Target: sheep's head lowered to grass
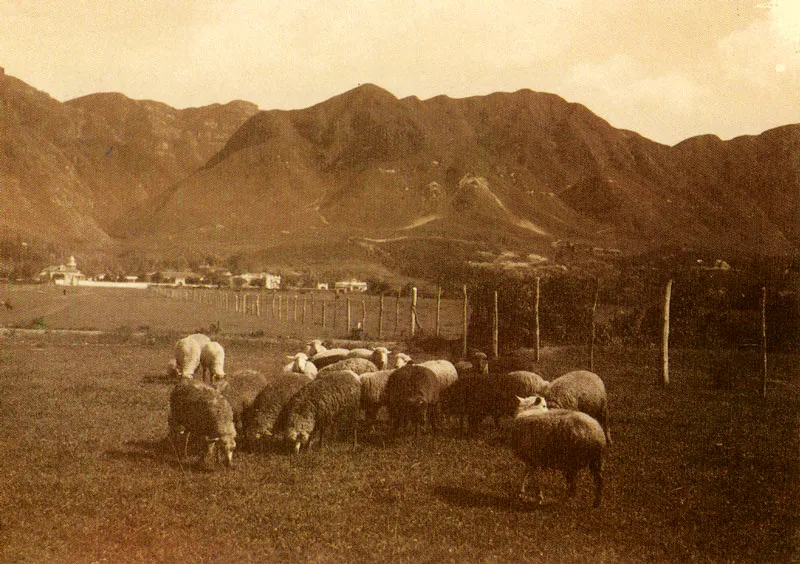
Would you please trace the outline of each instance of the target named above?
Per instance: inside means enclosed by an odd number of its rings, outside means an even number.
[[[541,396],[535,395],[529,397],[523,398],[516,396],[518,404],[515,416],[516,418],[544,413],[548,411],[548,406],[546,400]]]

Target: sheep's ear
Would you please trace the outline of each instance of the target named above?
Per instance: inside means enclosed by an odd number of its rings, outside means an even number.
[[[540,396],[536,396],[536,397],[533,404],[534,406],[538,406],[541,405],[543,398]]]
[[[523,401],[523,398],[520,397],[515,395],[515,397],[517,401],[518,405],[521,405]]]

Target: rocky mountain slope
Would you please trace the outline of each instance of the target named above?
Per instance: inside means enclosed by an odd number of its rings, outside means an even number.
[[[131,100],[120,94],[96,94],[62,103],[11,76],[0,74],[0,205],[5,212],[1,227],[4,231],[46,239],[74,241],[78,245],[103,245],[128,234],[135,224],[135,219],[150,201],[201,166],[224,145],[232,133],[249,117],[258,111],[254,104],[241,102],[178,110],[157,102]]]
[[[583,106],[551,95],[526,90],[468,98],[399,99],[377,86],[365,85],[304,110],[257,112],[254,105],[240,102],[179,111],[157,102],[131,100],[119,94],[96,94],[62,104],[7,75],[0,83],[2,167],[0,205],[11,211],[5,229],[34,232],[45,238],[66,234],[89,244],[124,239],[126,247],[155,250],[169,248],[197,254],[246,252],[274,256],[293,248],[296,257],[323,260],[344,246],[357,247],[369,256],[386,252],[393,245],[432,245],[455,242],[479,249],[520,249],[550,257],[563,240],[634,252],[672,245],[731,253],[783,254],[800,245],[800,124],[726,141],[710,136],[695,137],[669,148],[629,131],[616,129]]]

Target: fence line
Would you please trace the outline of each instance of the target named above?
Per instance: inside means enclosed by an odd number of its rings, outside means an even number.
[[[600,279],[595,277],[592,289],[584,286],[580,300],[559,299],[573,309],[550,310],[551,291],[560,287],[546,286],[544,297],[540,277],[532,278],[529,293],[524,294],[529,313],[522,315],[505,290],[462,287],[462,300],[443,299],[442,287],[437,286],[434,293],[421,299],[416,286],[405,297],[398,291],[395,297],[395,324],[393,333],[385,325],[385,294],[370,298],[362,295],[360,321],[357,325],[365,339],[391,337],[461,339],[461,356],[466,356],[469,345],[488,348],[493,358],[500,356],[501,350],[521,341],[533,348],[534,361],[540,361],[542,329],[553,332],[550,324],[563,318],[578,319],[582,325],[581,346],[588,347],[588,369],[595,371],[598,346],[608,342],[609,321],[604,323],[601,313],[601,296],[613,296],[617,288],[601,287]],[[213,320],[219,327],[221,313],[253,317],[261,329],[289,326],[294,334],[306,337],[322,328],[323,334],[349,336],[353,334],[352,295],[310,296],[272,290],[268,299],[265,290],[249,291],[202,288],[169,288],[153,287],[155,293],[163,297],[192,303],[192,307],[207,308],[214,312]],[[687,302],[686,294],[696,291],[682,284],[676,299],[673,295],[674,279],[661,286],[661,295],[651,302],[639,301],[642,311],[660,306],[660,385],[667,388],[670,383],[670,347],[671,331],[677,335],[679,347],[695,334],[686,335],[686,324],[697,319],[686,306],[709,308],[701,301]],[[767,287],[761,286],[758,298],[753,294],[746,311],[753,324],[751,330],[740,332],[753,348],[761,350],[759,392],[766,396],[768,380],[767,334],[768,330]],[[548,333],[544,339],[562,345],[557,333]],[[652,329],[647,338],[653,346],[657,342]],[[755,326],[756,300],[758,304],[758,330]],[[517,326],[521,322],[527,325],[524,335]],[[679,314],[674,320],[672,312],[677,303]],[[443,308],[450,314],[445,316],[449,324],[443,324]],[[409,306],[401,311],[400,303],[406,299]],[[648,327],[654,327],[657,322],[655,314]],[[542,303],[547,314],[542,318]]]

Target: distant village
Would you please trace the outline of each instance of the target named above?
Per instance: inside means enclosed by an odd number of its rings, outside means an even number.
[[[197,271],[164,270],[148,273],[144,276],[128,275],[102,275],[94,277],[88,277],[79,270],[75,256],[70,256],[66,264],[53,265],[42,270],[36,278],[41,282],[47,282],[62,286],[107,287],[145,289],[151,286],[190,287],[222,287],[239,289],[250,288],[273,290],[288,289],[303,291],[333,291],[337,293],[362,293],[368,291],[368,283],[355,279],[317,282],[311,287],[288,283],[280,275],[264,272],[234,274],[227,270],[209,266],[200,266]]]

